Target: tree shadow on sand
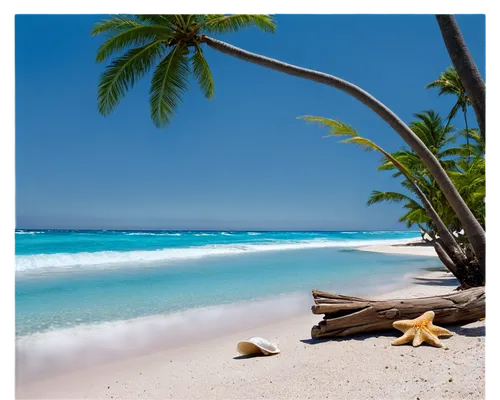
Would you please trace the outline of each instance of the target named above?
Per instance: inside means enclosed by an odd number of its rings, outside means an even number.
[[[484,326],[474,327],[457,327],[453,330],[457,335],[471,337],[485,337],[485,326],[483,325]]]
[[[447,272],[451,274],[451,273],[446,267],[442,266],[437,266],[439,267],[430,267],[422,268],[426,271],[435,272]]]
[[[233,360],[241,360],[255,358],[263,358],[270,357],[274,354],[267,356],[263,354],[252,354],[250,355],[241,355],[233,357]]]
[[[457,287],[461,284],[456,279],[449,277],[451,278],[442,278],[444,279],[436,278],[420,278],[418,277],[413,279],[414,283],[419,285],[434,286],[450,286]]]
[[[305,344],[315,345],[327,342],[362,341],[366,339],[382,337],[392,341],[402,334],[398,331],[395,330],[390,332],[382,332],[361,334],[343,337],[318,339],[303,339],[299,341]],[[445,327],[458,336],[475,337],[485,337],[485,326],[473,327],[454,325],[451,326],[447,326]]]
[[[360,334],[349,336],[333,338],[315,339],[303,339],[299,341],[305,344],[314,345],[323,343],[328,342],[333,342],[358,341],[362,341],[366,339],[383,337],[384,338],[394,339],[398,337],[398,332],[394,331],[395,332],[377,333],[372,333]]]

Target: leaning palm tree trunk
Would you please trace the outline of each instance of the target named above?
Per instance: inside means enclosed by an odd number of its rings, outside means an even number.
[[[468,151],[468,162],[470,165],[471,159],[471,153],[469,137],[469,133],[467,115],[467,110],[466,106],[463,110],[465,126],[466,138],[466,143]]]
[[[355,85],[334,76],[284,63],[280,61],[255,54],[204,35],[202,41],[215,50],[252,63],[295,76],[331,86],[341,90],[354,97],[374,111],[392,127],[415,152],[423,161],[438,184],[460,220],[478,260],[481,266],[481,273],[485,276],[485,232],[459,194],[448,176],[437,160],[417,135],[386,106],[368,93]]]
[[[478,271],[473,260],[469,260],[460,247],[454,237],[449,231],[427,198],[406,168],[395,158],[389,153],[374,143],[370,141],[372,147],[381,152],[387,159],[391,161],[398,170],[405,176],[412,186],[416,194],[419,198],[428,215],[434,224],[441,238],[434,241],[434,247],[437,254],[441,261],[460,283],[460,288],[466,288],[484,285],[483,276],[478,276]],[[347,141],[355,141],[356,137]]]
[[[472,104],[475,112],[482,137],[485,141],[485,84],[469,51],[456,21],[453,15],[436,15],[437,20],[447,49],[453,64]]]
[[[392,162],[399,172],[401,172],[410,183],[425,209],[427,214],[434,224],[444,245],[451,249],[456,250],[457,252],[456,256],[460,262],[466,262],[466,258],[457,242],[446,226],[441,218],[425,195],[422,191],[406,168],[394,157],[383,149],[377,146],[377,148],[386,158]]]

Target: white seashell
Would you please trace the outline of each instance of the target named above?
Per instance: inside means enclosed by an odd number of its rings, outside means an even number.
[[[261,353],[265,355],[278,354],[280,351],[276,346],[265,339],[260,337],[253,337],[247,340],[239,342],[237,346],[237,350],[240,354],[244,355],[248,355],[259,354]]]

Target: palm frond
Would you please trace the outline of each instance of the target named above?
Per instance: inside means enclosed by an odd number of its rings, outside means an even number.
[[[238,15],[205,15],[204,21],[201,25],[204,30],[211,33],[224,33],[235,32],[243,28],[253,26],[265,32],[275,33],[276,25],[272,16],[263,14],[264,15],[248,15],[240,14]]]
[[[468,150],[464,147],[452,147],[454,148],[449,148],[444,150],[437,154],[437,159],[442,159],[446,157],[457,157],[455,156],[466,157],[468,154]]]
[[[109,115],[114,109],[126,92],[132,88],[136,81],[149,71],[152,65],[164,49],[162,42],[153,42],[144,46],[130,50],[122,56],[116,59],[109,65],[101,76],[98,88],[98,108],[100,113],[104,115]]]
[[[132,16],[126,15],[116,15],[114,16],[103,20],[95,24],[91,32],[91,35],[96,35],[101,34],[105,32],[110,33],[116,33],[126,29],[134,28],[140,24]]]
[[[371,195],[367,203],[368,206],[378,203],[384,202],[395,203],[399,203],[406,200],[412,204],[419,206],[419,205],[415,200],[408,196],[400,193],[394,192],[385,192],[374,190]]]
[[[175,15],[167,14],[135,14],[136,19],[144,23],[156,25],[160,25],[168,27],[171,29],[173,29],[178,20]]]
[[[158,65],[155,70],[152,80],[150,92],[150,99],[151,117],[156,126],[161,127],[167,124],[170,120],[181,99],[182,94],[186,91],[188,82],[189,71],[189,64],[181,46],[175,46],[171,52]]]
[[[185,21],[182,15],[172,15],[172,16],[175,21],[175,25],[177,25],[179,27],[185,27]]]
[[[426,86],[427,89],[434,88],[439,88],[439,95],[449,95],[451,94],[461,98],[464,92],[465,94],[465,90],[458,74],[454,67],[449,67],[444,70],[437,79]]]
[[[328,134],[338,136],[343,136],[347,135],[355,137],[359,136],[356,130],[351,126],[339,121],[331,119],[315,116],[302,116],[297,119],[302,119],[308,122],[312,123],[316,123],[323,127],[330,128]]]
[[[381,163],[377,168],[377,171],[387,171],[396,169],[395,165],[389,160],[385,157],[383,157]]]
[[[193,67],[193,72],[203,93],[208,99],[212,99],[214,94],[214,84],[211,72],[208,64],[201,48],[198,44],[195,44],[195,50],[191,60]]]
[[[354,137],[342,140],[341,143],[353,143],[358,145],[365,151],[371,151],[380,150],[380,148],[374,144],[374,143],[369,140],[365,138],[361,137],[357,136],[359,137]]]
[[[462,146],[466,152],[470,150],[473,155],[477,157],[484,157],[485,153],[485,142],[478,129],[476,128],[470,128],[467,130],[464,129],[458,132],[458,135],[464,136],[468,136],[470,141],[469,145],[464,144]]]
[[[411,227],[415,224],[421,224],[426,223],[427,225],[430,221],[430,219],[425,212],[425,210],[421,209],[410,209],[408,212],[399,218],[399,222],[406,222],[407,227]]]
[[[153,25],[147,25],[137,24],[137,25],[120,31],[111,37],[99,47],[96,57],[96,62],[101,62],[107,59],[112,55],[125,49],[132,46],[138,47],[146,45],[152,41],[167,40],[174,37],[172,32],[167,26]]]
[[[195,30],[195,29],[198,24],[203,23],[206,19],[206,15],[200,14],[192,14],[188,15],[179,15],[180,18],[183,23],[184,28],[188,28],[191,30]]]

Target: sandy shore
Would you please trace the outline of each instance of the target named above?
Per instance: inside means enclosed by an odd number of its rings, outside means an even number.
[[[484,381],[485,367],[485,321],[462,326],[447,327],[456,334],[448,339],[442,339],[445,348],[401,346],[391,346],[391,341],[400,334],[396,331],[381,335],[367,335],[338,340],[315,342],[310,340],[310,328],[322,318],[306,312],[302,316],[201,342],[193,345],[160,351],[150,354],[75,372],[17,387],[16,398],[35,398],[68,399],[72,398],[139,399],[291,399],[323,398],[340,399],[483,399],[485,394]],[[414,278],[406,288],[388,293],[377,298],[400,298],[429,296],[451,292],[457,284],[450,274],[440,271],[431,271]],[[277,344],[282,351],[278,356],[246,358],[237,355],[236,342],[253,336],[262,336]],[[425,248],[417,246],[406,246],[420,253]],[[394,246],[386,246],[386,251],[392,251]]]
[[[365,251],[394,254],[416,255],[423,256],[428,256],[437,257],[436,253],[433,246],[420,240],[417,239],[409,241],[405,244],[389,245],[377,245],[365,246],[358,248],[358,250]]]

